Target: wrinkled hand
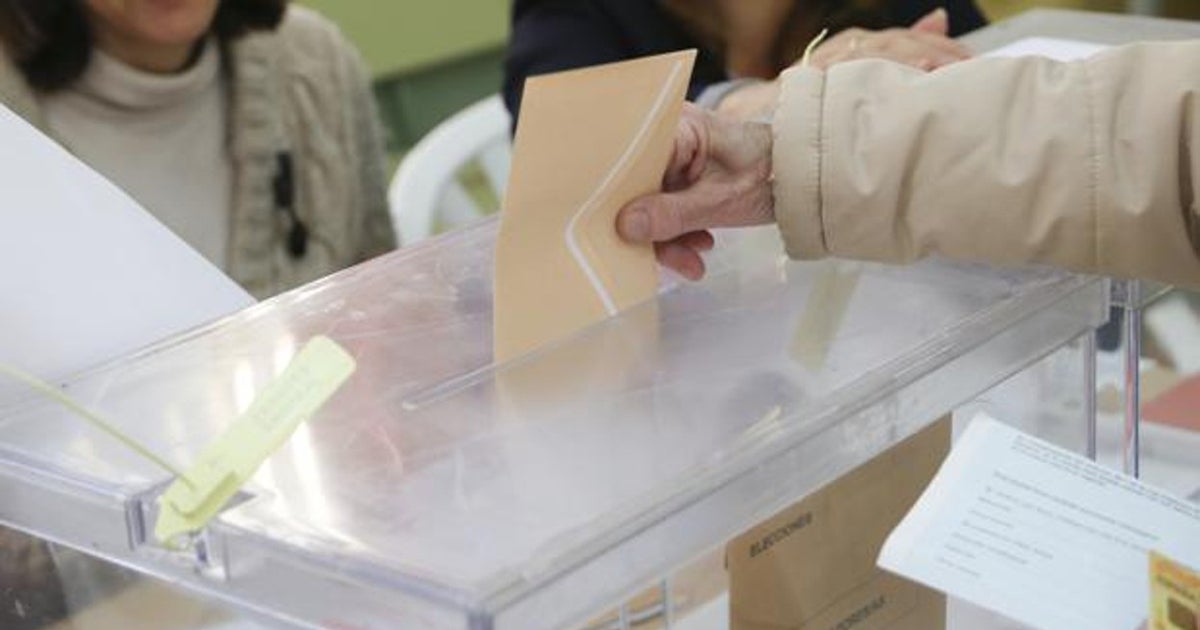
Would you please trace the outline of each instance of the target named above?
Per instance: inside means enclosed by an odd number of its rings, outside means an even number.
[[[768,125],[725,118],[685,103],[675,138],[674,153],[663,180],[663,191],[637,199],[622,209],[617,218],[617,229],[622,238],[635,243],[653,243],[659,262],[692,280],[700,279],[706,272],[701,253],[712,249],[714,241],[708,229],[756,225],[774,222],[774,204],[771,186],[771,161],[772,133]]]
[[[877,31],[852,28],[840,32],[815,49],[811,56],[810,65],[820,69],[825,69],[834,64],[855,59],[872,58],[886,59],[925,70],[931,70],[972,57],[969,50],[949,37],[949,23],[945,10],[938,8],[907,28],[894,28]]]
[[[944,9],[939,8],[928,14],[909,27],[875,31],[853,28],[840,32],[814,50],[808,65],[823,70],[834,64],[857,59],[876,58],[891,60],[925,70],[932,70],[945,65],[970,58],[972,54],[969,50],[949,37],[948,17]],[[748,85],[734,91],[723,98],[716,108],[718,112],[746,120],[769,116],[778,101],[780,89],[779,78],[772,81]]]

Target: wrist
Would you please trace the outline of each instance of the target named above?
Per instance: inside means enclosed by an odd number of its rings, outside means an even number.
[[[774,110],[779,96],[779,84],[775,81],[751,80],[744,80],[740,85],[724,94],[714,109],[724,115],[743,120],[762,120],[770,117]]]
[[[750,144],[755,148],[756,160],[754,189],[758,192],[756,211],[763,223],[774,223],[776,219],[775,208],[773,158],[773,143],[774,139],[772,127],[769,123],[761,122],[750,122],[745,125],[746,133]]]

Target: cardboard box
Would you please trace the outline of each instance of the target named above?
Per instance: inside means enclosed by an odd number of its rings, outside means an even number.
[[[951,424],[949,415],[731,541],[726,549],[730,583],[730,630],[937,630],[945,628],[945,595],[876,568],[876,558],[885,539],[919,497],[950,450]]]

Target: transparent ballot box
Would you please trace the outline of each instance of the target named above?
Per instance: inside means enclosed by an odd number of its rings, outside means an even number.
[[[721,546],[737,534],[1000,383],[1085,337],[1108,316],[1108,282],[1046,270],[1005,271],[933,261],[908,267],[787,262],[770,230],[743,231],[718,250],[703,283],[665,281],[659,298],[506,364],[492,363],[492,262],[495,222],[486,222],[369,262],[65,381],[66,392],[178,467],[185,467],[228,426],[309,337],[326,334],[356,357],[359,369],[339,392],[277,451],[225,509],[182,550],[164,549],[152,537],[158,498],[172,478],[110,437],[31,392],[8,387],[0,400],[0,522],[230,605],[255,620],[283,627],[564,630],[583,627],[684,627],[723,591]],[[1051,388],[1083,392],[1085,380],[1071,376]],[[1084,432],[1083,404],[1070,420]]]

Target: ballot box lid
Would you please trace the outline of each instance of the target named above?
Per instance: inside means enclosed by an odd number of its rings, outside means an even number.
[[[488,221],[368,262],[61,382],[64,392],[183,470],[230,425],[306,341],[320,334],[334,340],[356,358],[358,371],[262,466],[238,496],[182,550],[166,549],[153,539],[157,500],[173,477],[58,405],[27,390],[0,402],[0,521],[299,627],[563,629],[577,625],[931,422],[951,409],[1094,327],[1107,317],[1107,282],[1043,269],[1001,270],[932,260],[911,266],[787,261],[771,228],[724,234],[705,281],[692,283],[665,276],[659,297],[533,352],[498,364],[492,360],[493,221]]]

